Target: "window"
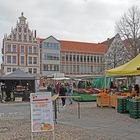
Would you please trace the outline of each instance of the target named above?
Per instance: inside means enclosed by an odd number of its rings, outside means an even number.
[[[87,62],[90,62],[90,56],[87,56]]]
[[[13,51],[14,53],[18,51],[17,50],[16,45],[13,45]]]
[[[29,61],[28,64],[32,64],[32,57],[29,57]]]
[[[79,55],[77,55],[77,62],[79,62]]]
[[[91,56],[91,62],[93,62],[93,56]]]
[[[73,56],[73,60],[75,63],[76,59],[75,55],[73,55]]]
[[[94,56],[94,62],[96,62],[96,56]]]
[[[29,54],[33,53],[32,52],[32,46],[29,46],[28,51]]]
[[[27,31],[26,27],[25,29],[24,27],[24,33],[28,32]]]
[[[30,73],[32,73],[32,68],[29,68],[28,71]]]
[[[33,47],[33,53],[37,53],[37,47]]]
[[[54,71],[59,71],[59,65],[54,65]]]
[[[7,56],[7,63],[11,63],[11,56]]]
[[[16,71],[16,68],[13,68],[13,72]]]
[[[21,27],[19,27],[19,32],[21,32]]]
[[[80,56],[80,61],[83,62],[83,56]]]
[[[47,60],[47,54],[44,54],[44,60]]]
[[[29,37],[29,41],[31,41],[31,34]]]
[[[21,46],[20,51],[22,53],[24,53],[24,46]]]
[[[13,34],[13,39],[16,40],[16,34]]]
[[[48,66],[48,71],[50,71],[51,67],[49,63]]]
[[[61,60],[64,61],[65,61],[65,55],[63,53],[61,56]]]
[[[59,60],[59,54],[49,53],[48,54],[44,54],[44,55],[46,58],[46,60]]]
[[[66,61],[68,61],[68,55],[66,55]]]
[[[37,64],[37,57],[33,57],[33,64]]]
[[[86,56],[84,56],[84,62],[86,62]]]
[[[24,64],[24,56],[21,56],[20,63],[23,64]]]
[[[21,41],[21,34],[19,34],[19,41]]]
[[[72,55],[70,55],[70,61],[72,61]]]
[[[99,56],[97,56],[97,63],[99,63]]]
[[[35,74],[37,73],[37,69],[35,67],[33,70],[34,75]]]
[[[16,56],[13,56],[13,60],[12,63],[15,64],[16,64]]]
[[[7,51],[10,52],[11,52],[11,44],[8,44],[7,47]]]
[[[48,70],[48,65],[43,64],[45,65],[43,65],[43,70],[46,71]]]
[[[7,72],[11,72],[11,68],[7,68]]]
[[[25,42],[27,38],[25,34],[24,36],[24,40]]]

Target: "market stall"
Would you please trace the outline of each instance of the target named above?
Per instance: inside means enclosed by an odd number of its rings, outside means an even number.
[[[140,118],[140,96],[139,96],[135,94],[134,95],[131,93],[122,93],[118,92],[120,93],[115,92],[115,94],[117,97],[117,111],[120,113],[124,113],[129,112],[130,117],[135,118]],[[135,57],[135,58],[123,65],[115,68],[114,69],[106,70],[106,74],[108,75],[115,76],[133,76],[140,75],[140,54]],[[139,93],[139,88],[138,90],[138,95]],[[112,96],[111,94],[110,98]]]
[[[31,74],[27,73],[26,73],[23,71],[19,69],[18,69],[12,73],[5,75],[1,76],[0,79],[1,83],[4,83],[6,86],[5,93],[6,91],[6,99],[7,101],[14,100],[15,100],[16,97],[19,97],[23,99],[21,100],[29,100],[29,96],[31,92],[35,92],[35,76]]]
[[[136,75],[140,75],[140,69],[139,71],[140,65],[140,54],[135,57],[135,58],[128,62],[123,65],[120,66],[113,69],[107,70],[106,69],[106,73],[107,75],[118,76],[129,76]]]

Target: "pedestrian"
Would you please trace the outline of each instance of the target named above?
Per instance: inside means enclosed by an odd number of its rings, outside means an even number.
[[[60,88],[60,90],[59,95],[62,96],[66,96],[66,93],[67,91],[63,83]],[[65,100],[67,99],[62,97],[61,99],[62,101],[62,106],[65,106]]]
[[[70,106],[73,102],[72,98],[71,98],[73,91],[73,85],[71,83],[67,85],[67,95],[70,97],[68,98],[70,103],[69,102]]]
[[[57,83],[55,86],[55,90],[56,94],[59,94],[60,90],[60,83]]]
[[[1,88],[2,100],[2,102],[5,102],[6,94],[6,87],[5,83],[2,83]]]

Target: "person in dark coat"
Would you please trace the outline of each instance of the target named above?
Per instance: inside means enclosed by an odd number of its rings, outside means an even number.
[[[5,102],[6,88],[6,86],[4,82],[1,86],[2,99],[2,102]]]
[[[66,96],[66,91],[67,93],[66,87],[65,89],[64,85],[61,85],[59,95],[62,96]],[[65,102],[66,98],[61,98],[62,102],[62,105],[65,106]]]

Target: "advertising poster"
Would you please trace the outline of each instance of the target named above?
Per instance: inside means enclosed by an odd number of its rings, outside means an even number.
[[[49,92],[38,92],[36,93],[31,93],[30,95],[31,111],[31,124],[32,132],[39,132],[46,131],[50,131],[54,130],[53,114],[53,110],[51,97],[51,93]]]

